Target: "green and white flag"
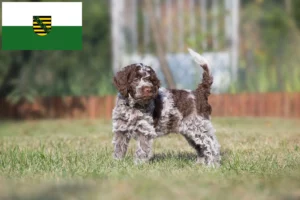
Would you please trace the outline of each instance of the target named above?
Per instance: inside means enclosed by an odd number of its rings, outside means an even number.
[[[82,50],[82,2],[2,2],[2,49],[5,50]]]

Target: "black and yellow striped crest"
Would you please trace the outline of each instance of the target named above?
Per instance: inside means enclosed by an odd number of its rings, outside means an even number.
[[[49,32],[50,34],[51,28],[51,16],[33,16],[33,29],[36,34],[40,36],[46,36]]]

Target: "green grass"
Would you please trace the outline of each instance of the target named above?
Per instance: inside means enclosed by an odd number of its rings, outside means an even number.
[[[151,199],[269,199],[300,199],[300,120],[236,118],[215,118],[213,122],[217,130],[217,136],[222,146],[223,158],[222,166],[218,169],[209,169],[195,164],[196,157],[194,151],[180,135],[172,135],[158,139],[154,144],[154,158],[150,163],[137,166],[133,164],[133,156],[136,142],[131,142],[126,159],[119,162],[112,159],[112,136],[110,124],[95,120],[55,120],[20,122],[0,121],[0,199],[24,199],[28,200],[55,199]]]

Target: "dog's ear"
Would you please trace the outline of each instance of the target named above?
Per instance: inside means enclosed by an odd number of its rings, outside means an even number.
[[[135,73],[137,67],[134,63],[133,65],[129,65],[123,68],[121,71],[117,72],[113,79],[114,84],[115,86],[122,96],[127,97],[128,97],[128,93],[130,88],[130,83],[131,83]]]
[[[155,72],[152,68],[148,66],[148,67],[150,70],[150,79],[153,85],[155,92],[156,94],[157,92],[160,87],[160,81],[157,76]]]

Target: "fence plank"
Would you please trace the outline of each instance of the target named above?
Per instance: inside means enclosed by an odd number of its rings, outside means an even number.
[[[300,94],[299,92],[296,96],[296,98],[295,105],[296,103],[295,109],[295,113],[297,118],[300,118]]]
[[[6,108],[4,107],[6,107],[5,103],[6,103],[4,98],[1,98],[0,101],[0,117],[5,117],[7,115],[6,112]]]
[[[264,102],[265,100],[263,94],[260,93],[258,96],[258,100],[257,98],[258,104],[258,115],[259,117],[263,116],[263,113],[265,109],[265,105]]]
[[[247,107],[246,102],[247,98],[245,94],[241,94],[240,100],[241,98],[240,102],[241,110],[240,108],[241,112],[240,116],[246,116],[246,105]]]
[[[219,116],[221,112],[220,103],[220,98],[217,97],[217,95],[211,95],[208,100],[210,105],[212,106],[212,115],[215,116]]]
[[[95,119],[96,117],[96,111],[97,113],[96,106],[96,97],[92,96],[88,98],[88,115],[90,119]]]
[[[106,108],[105,109],[105,118],[106,120],[110,120],[112,116],[112,113],[114,98],[113,96],[106,96],[105,103]]]
[[[275,116],[276,114],[274,106],[274,105],[277,103],[273,101],[275,101],[273,95],[274,97],[274,95],[270,93],[269,95],[268,102],[270,112],[270,116]]]

